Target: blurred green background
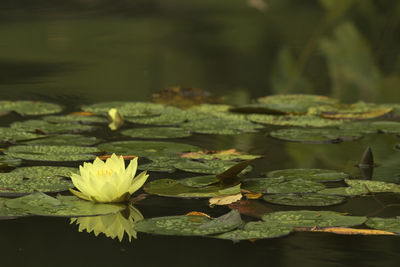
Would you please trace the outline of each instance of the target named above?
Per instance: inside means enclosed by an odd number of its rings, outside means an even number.
[[[398,102],[400,98],[399,82],[400,64],[400,2],[389,0],[307,0],[300,1],[284,0],[154,0],[75,0],[63,1],[41,0],[1,0],[0,8],[0,98],[5,99],[38,98],[58,98],[81,102],[90,102],[112,100],[148,100],[152,93],[169,86],[177,85],[202,88],[220,95],[227,95],[233,103],[242,103],[259,96],[277,93],[307,93],[322,94],[340,98],[347,103],[359,100],[381,102]]]

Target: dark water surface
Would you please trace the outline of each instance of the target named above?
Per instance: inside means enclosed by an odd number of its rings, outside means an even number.
[[[400,4],[396,1],[332,1],[324,6],[327,1],[295,1],[197,0],[184,1],[142,0],[135,1],[75,0],[66,3],[54,1],[4,1],[0,2],[0,99],[33,99],[51,101],[65,105],[69,111],[76,110],[82,104],[116,100],[149,101],[152,94],[165,87],[177,85],[202,88],[227,97],[228,103],[236,104],[247,103],[256,97],[277,93],[313,93],[336,97],[348,103],[360,100],[382,103],[395,103],[400,101],[400,34]],[[205,238],[153,236],[139,233],[138,240],[120,242],[100,236],[78,232],[78,226],[69,224],[69,219],[40,217],[31,217],[14,220],[0,221],[0,266],[11,266],[259,266],[398,266],[400,259],[400,239],[396,237],[346,236],[318,233],[295,233],[285,238],[235,243]],[[400,152],[393,149],[400,139],[390,135],[369,136],[357,141],[326,145],[287,143],[269,138],[262,133],[231,136],[197,135],[183,141],[209,149],[235,149],[265,156],[254,164],[253,174],[283,168],[325,168],[342,170],[359,177],[359,171],[354,166],[367,146],[371,146],[377,163],[381,165],[375,172],[374,176],[395,182],[400,182]],[[182,214],[194,210],[199,210],[215,215],[226,213],[226,208],[208,208],[206,200],[177,200],[155,197],[138,203],[137,208],[147,217]],[[352,200],[329,209],[360,215],[372,214],[382,217],[399,216],[399,208],[382,209],[375,199],[367,197]],[[184,172],[173,174],[151,174],[151,179],[186,177]],[[386,195],[380,200],[400,203],[400,196]],[[8,125],[5,117],[0,124]]]

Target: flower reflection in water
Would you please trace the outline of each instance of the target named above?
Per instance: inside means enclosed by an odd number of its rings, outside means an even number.
[[[143,219],[143,215],[133,205],[129,205],[128,208],[118,213],[99,216],[85,217],[71,218],[71,224],[75,222],[75,223],[79,225],[79,233],[85,230],[89,233],[93,232],[97,236],[101,233],[108,237],[113,238],[118,237],[119,241],[121,242],[125,233],[126,233],[130,242],[131,242],[132,237],[136,239],[137,238],[137,234],[135,230],[135,223],[138,221]]]

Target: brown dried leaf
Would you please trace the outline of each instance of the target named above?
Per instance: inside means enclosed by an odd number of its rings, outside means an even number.
[[[68,115],[77,116],[92,116],[96,115],[95,113],[84,111],[80,111],[82,112],[73,112]]]
[[[360,229],[341,227],[335,227],[321,228],[323,229],[312,227],[313,228],[301,227],[296,227],[295,230],[298,231],[318,232],[322,232],[338,234],[345,235],[398,235],[394,233],[386,231],[370,229]]]
[[[209,218],[210,218],[212,217],[207,214],[202,212],[195,211],[193,211],[188,213],[185,215],[190,216],[203,216]]]
[[[225,195],[221,196],[213,197],[209,199],[209,204],[210,206],[219,205],[227,205],[235,202],[240,200],[242,198],[242,194],[240,193],[236,193],[238,194],[229,195]]]
[[[267,205],[263,203],[256,200],[240,200],[240,201],[233,203],[227,206],[231,209],[235,209],[238,210],[241,214],[257,218],[261,218],[263,216],[262,215],[273,212],[273,210],[267,207]]]

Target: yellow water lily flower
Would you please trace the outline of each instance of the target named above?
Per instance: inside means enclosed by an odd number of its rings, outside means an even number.
[[[79,198],[95,202],[100,202],[104,203],[109,202],[122,202],[128,200],[132,194],[140,188],[144,184],[148,177],[146,170],[135,177],[137,169],[137,158],[132,159],[126,169],[124,159],[114,154],[104,162],[98,158],[95,159],[93,163],[84,163],[80,168],[80,174],[72,174],[71,178],[74,185],[79,191],[71,189],[69,190]]]

